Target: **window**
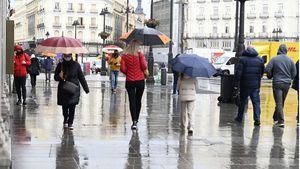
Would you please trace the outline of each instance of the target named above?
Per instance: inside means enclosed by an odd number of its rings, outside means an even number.
[[[225,33],[229,33],[229,26],[227,24],[225,27]]]
[[[83,32],[81,31],[78,32],[78,37],[81,42],[83,39]]]
[[[215,6],[213,9],[213,15],[216,16],[218,15],[218,7]]]
[[[54,33],[55,38],[56,37],[60,36],[60,34],[58,30],[57,29]]]
[[[58,9],[56,10],[60,9],[59,2],[55,2],[55,5],[54,9]]]
[[[32,15],[28,17],[28,35],[34,35],[35,33],[35,15]]]
[[[96,37],[96,33],[94,31],[92,32],[91,33],[91,39],[90,37],[91,41],[95,41]]]
[[[72,17],[68,17],[68,25],[72,25],[73,21],[73,18]]]
[[[96,11],[96,4],[92,4],[91,7],[91,11]]]
[[[263,13],[266,14],[268,13],[268,4],[263,4]]]
[[[79,17],[78,20],[79,24],[82,25],[83,25],[83,17]]]
[[[54,21],[56,22],[54,23],[59,23],[59,16],[55,16]]]
[[[68,31],[67,34],[68,37],[73,37],[73,35],[72,31]]]
[[[264,33],[268,31],[265,30],[267,29],[265,24],[264,26],[263,24],[262,29],[263,34]]]
[[[252,22],[251,24],[249,32],[251,33],[254,33],[254,27]]]
[[[68,10],[71,11],[73,10],[73,4],[72,3],[68,3]]]
[[[96,25],[96,18],[92,17],[94,18],[91,18],[91,25],[94,26]]]
[[[226,15],[230,15],[230,6],[226,6]]]
[[[81,3],[79,3],[79,10],[82,11],[83,11],[83,4]]]
[[[200,11],[199,9],[200,14],[198,15],[203,16],[205,12],[204,11],[204,7],[200,7]]]
[[[215,24],[213,27],[213,33],[216,34],[217,32],[217,26]]]
[[[251,14],[255,13],[255,5],[253,4],[251,5],[250,6],[250,13],[253,13]]]
[[[278,12],[281,13],[283,12],[283,3],[278,3]]]

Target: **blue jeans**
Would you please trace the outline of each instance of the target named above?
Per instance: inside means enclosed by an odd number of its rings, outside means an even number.
[[[245,105],[246,107],[248,97],[250,96],[252,102],[253,108],[253,115],[254,121],[260,121],[260,115],[261,111],[260,106],[260,89],[242,88],[240,90],[240,105],[238,109],[238,113],[237,117],[239,121],[243,120],[243,116],[245,109]]]
[[[110,78],[111,76],[111,89],[116,89],[117,88],[117,84],[118,80],[119,71],[111,71]]]

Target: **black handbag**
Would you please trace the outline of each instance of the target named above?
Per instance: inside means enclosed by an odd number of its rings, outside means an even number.
[[[77,93],[75,92],[79,90],[79,86],[72,82],[68,81],[64,80],[66,81],[63,81],[62,89],[69,94],[75,95],[73,94]]]

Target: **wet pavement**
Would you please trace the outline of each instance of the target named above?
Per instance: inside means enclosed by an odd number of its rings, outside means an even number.
[[[221,169],[225,168],[236,169],[268,169],[299,168],[299,143],[298,128],[295,120],[297,109],[296,92],[291,89],[289,93],[285,109],[286,128],[274,128],[272,118],[274,106],[270,81],[264,81],[261,92],[262,122],[261,127],[254,127],[252,117],[252,107],[249,103],[249,109],[243,124],[231,123],[238,109],[232,104],[220,104],[217,100],[219,93],[219,79],[199,79],[199,84],[202,89],[198,91],[195,112],[195,128],[193,137],[188,135],[180,129],[180,110],[178,98],[171,95],[172,86],[148,85],[143,96],[142,109],[137,132],[130,130],[131,120],[128,103],[128,98],[124,85],[124,78],[119,84],[119,88],[115,94],[110,91],[108,78],[92,75],[87,77],[90,88],[90,94],[82,93],[80,102],[76,109],[73,131],[63,130],[63,120],[61,107],[56,105],[57,82],[46,84],[42,79],[38,79],[36,90],[31,93],[26,107],[13,105],[17,98],[12,98],[12,109],[13,113],[12,126],[12,151],[13,169],[124,169]],[[27,90],[31,89],[28,82]]]

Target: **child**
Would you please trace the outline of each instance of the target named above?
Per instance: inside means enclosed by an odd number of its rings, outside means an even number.
[[[185,130],[186,124],[186,116],[188,116],[188,123],[187,127],[188,131],[189,134],[193,134],[194,126],[194,112],[193,114],[194,106],[194,102],[196,99],[196,90],[198,87],[197,79],[195,78],[193,78],[181,73],[178,81],[179,97],[179,98],[181,102],[181,125],[184,130]]]

